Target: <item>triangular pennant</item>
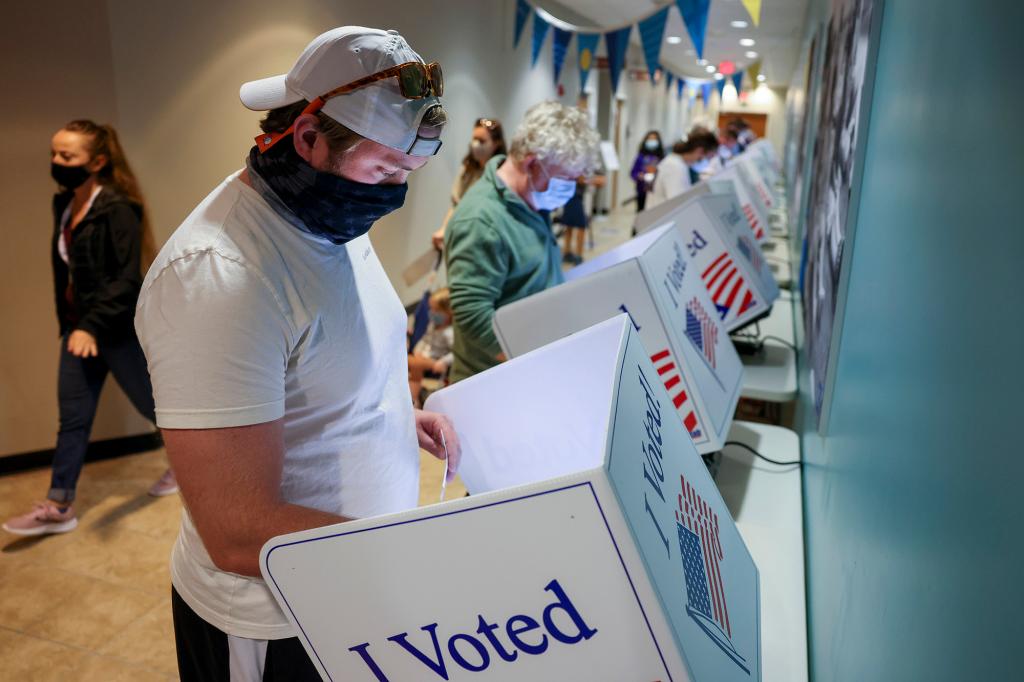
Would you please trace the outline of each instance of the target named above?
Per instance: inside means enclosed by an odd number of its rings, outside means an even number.
[[[613,97],[617,90],[620,74],[624,65],[629,38],[632,26],[628,26],[621,29],[609,32],[604,34],[609,68],[612,86],[611,90]]]
[[[517,47],[527,20],[532,10],[529,4],[524,0],[517,0],[515,21],[514,42],[514,48]]]
[[[751,17],[755,26],[759,25],[761,9],[761,0],[742,0],[742,3],[747,10]]]
[[[582,33],[577,35],[578,60],[578,65],[580,73],[580,90],[582,92],[586,85],[591,68],[595,60],[594,53],[596,51],[600,36],[599,34],[584,34]]]
[[[715,86],[717,90],[719,95],[720,101],[723,96],[724,90],[726,83],[725,77],[722,78],[715,81]]]
[[[706,32],[710,0],[676,0],[677,6],[693,43],[698,59],[703,59],[704,40]]]
[[[532,40],[532,57],[531,66],[535,66],[548,31],[550,24],[537,13],[535,13],[534,18]]]
[[[751,88],[756,88],[758,84],[758,77],[759,77],[762,64],[760,60],[750,65],[746,69]]]
[[[712,85],[710,82],[706,82],[701,85],[701,95],[704,102],[705,109],[710,106],[710,101],[712,90]]]
[[[652,83],[659,64],[659,57],[664,35],[665,28],[668,15],[668,6],[638,23],[638,26],[647,66]]]
[[[573,33],[554,26],[553,62],[554,72],[554,81],[557,86],[559,80],[561,71],[564,64],[565,58]]]
[[[744,71],[740,70],[735,73],[731,78],[733,84],[734,84],[737,94],[738,95],[741,90],[741,87],[744,74]]]
[[[681,99],[686,85],[686,81],[682,78],[677,79],[677,100]]]

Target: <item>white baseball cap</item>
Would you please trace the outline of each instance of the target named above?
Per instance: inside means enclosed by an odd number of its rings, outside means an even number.
[[[354,26],[343,26],[321,34],[308,45],[288,73],[245,83],[240,87],[240,99],[244,106],[254,111],[267,111],[304,100],[311,102],[337,88],[396,66],[411,62],[423,63],[422,59],[396,30],[383,30]],[[390,77],[327,99],[322,108],[325,114],[360,135],[390,148],[415,156],[432,156],[442,147],[440,139],[419,137],[418,130],[425,113],[440,104],[440,99],[432,94],[420,99],[408,99],[403,95],[397,78]],[[276,142],[279,136],[267,135],[257,137],[257,142],[263,150]]]

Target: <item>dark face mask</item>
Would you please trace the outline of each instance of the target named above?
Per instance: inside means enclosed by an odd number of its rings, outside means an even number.
[[[76,166],[66,166],[51,162],[51,177],[62,187],[68,190],[74,190],[81,186],[89,178],[91,174],[84,165]]]
[[[286,140],[262,154],[255,145],[251,150],[247,165],[249,170],[259,176],[253,185],[275,209],[278,202],[296,216],[308,232],[328,239],[335,244],[344,244],[365,234],[376,221],[401,207],[407,191],[407,185],[366,184],[351,181],[329,173],[317,171],[297,154],[290,140]],[[267,188],[273,193],[272,197],[265,196]]]

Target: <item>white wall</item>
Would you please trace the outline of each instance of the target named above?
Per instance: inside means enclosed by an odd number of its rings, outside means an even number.
[[[259,115],[242,108],[237,99],[238,86],[244,81],[287,71],[308,41],[321,32],[339,25],[351,24],[398,29],[427,61],[440,61],[447,77],[443,102],[453,121],[444,135],[443,151],[412,178],[405,208],[376,225],[370,235],[403,301],[413,300],[418,292],[406,288],[399,275],[405,265],[429,246],[429,237],[446,214],[451,183],[467,148],[473,121],[482,116],[501,118],[508,136],[530,104],[556,97],[551,66],[552,36],[548,37],[535,69],[530,69],[530,26],[515,51],[512,47],[514,1],[449,0],[445,2],[352,0],[222,1],[179,0],[171,12],[153,12],[149,4],[123,0],[109,0],[118,111],[126,145],[135,158],[151,204],[158,239],[165,239],[196,203],[225,176],[241,166],[258,130]],[[574,43],[563,71],[564,103],[575,103],[578,84]]]
[[[106,12],[102,4],[35,2],[9,3],[0,26],[0,91],[5,94],[3,117],[5,160],[0,166],[0,226],[4,239],[0,254],[0,310],[5,324],[0,339],[0,455],[53,448],[58,424],[56,393],[59,343],[50,260],[52,229],[51,199],[56,187],[49,175],[49,145],[52,134],[74,117],[117,123],[111,54]],[[147,432],[149,424],[135,413],[113,381],[108,381],[93,430],[96,439]]]

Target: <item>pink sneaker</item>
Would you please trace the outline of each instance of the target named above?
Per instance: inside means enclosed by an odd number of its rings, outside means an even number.
[[[152,496],[157,497],[172,495],[178,492],[179,488],[172,470],[169,467],[160,478],[149,489],[148,494]]]
[[[69,532],[77,527],[78,523],[73,507],[69,505],[61,509],[52,500],[34,504],[32,511],[24,515],[10,519],[1,526],[4,530],[13,534],[27,536]]]

